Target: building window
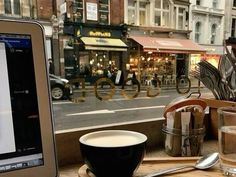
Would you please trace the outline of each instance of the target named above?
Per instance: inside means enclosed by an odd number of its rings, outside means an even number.
[[[233,7],[236,7],[236,0],[233,0]]]
[[[180,6],[176,5],[174,8],[174,18],[175,18],[173,22],[174,26],[175,29],[184,30],[185,30],[187,26],[187,22],[186,22],[188,18],[188,8],[184,6]]]
[[[154,18],[154,22],[156,26],[162,26],[169,27],[170,25],[170,4],[169,0],[155,0],[155,6],[154,13],[155,11],[154,15],[155,14]]]
[[[201,5],[201,0],[196,0],[196,5]]]
[[[139,4],[139,25],[146,25],[146,1],[140,1]]]
[[[218,8],[218,0],[213,0],[212,5],[213,8]]]
[[[100,0],[99,3],[99,7],[98,9],[99,13],[98,11],[99,19],[99,23],[104,24],[109,24],[109,1],[107,0]]]
[[[195,42],[200,43],[201,27],[201,22],[197,22],[195,25]]]
[[[236,21],[236,19],[232,19],[232,23],[231,32],[231,36],[234,37],[235,37],[235,31],[236,27],[235,29]]]
[[[184,19],[185,15],[185,9],[183,8],[179,8],[178,15],[178,28],[176,29],[184,29],[185,25],[185,22],[184,24],[185,21],[185,17]]]
[[[136,17],[135,12],[135,1],[133,0],[128,0],[128,24],[134,25],[135,23],[135,15]]]
[[[215,24],[213,24],[211,28],[211,41],[210,42],[211,44],[215,44],[216,40],[216,35],[217,25]]]
[[[84,0],[75,0],[74,2],[73,9],[73,13],[74,21],[77,22],[82,22],[84,14],[83,16],[84,9],[83,11],[84,8],[83,1]]]
[[[20,0],[4,0],[4,4],[5,14],[18,15],[20,15]]]

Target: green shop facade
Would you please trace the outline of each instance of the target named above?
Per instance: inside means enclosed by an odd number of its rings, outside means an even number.
[[[127,53],[128,45],[124,42],[125,37],[125,33],[127,28],[125,25],[109,25],[93,24],[65,22],[64,27],[63,42],[64,64],[64,74],[67,79],[81,78],[81,77],[85,78],[85,82],[93,83],[98,77],[104,76],[105,70],[109,70],[110,73],[113,74],[120,70],[125,72],[125,68],[127,61]]]

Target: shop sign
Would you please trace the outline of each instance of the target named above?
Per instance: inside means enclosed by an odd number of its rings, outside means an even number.
[[[182,47],[182,46],[179,42],[175,41],[164,41],[156,40],[154,41],[160,45],[165,46],[175,46]]]
[[[93,31],[90,31],[89,34],[89,36],[104,37],[111,37],[111,33],[109,32]]]
[[[105,43],[103,44],[108,43],[108,41],[102,38],[98,38],[100,39],[96,39],[96,42],[101,43]]]

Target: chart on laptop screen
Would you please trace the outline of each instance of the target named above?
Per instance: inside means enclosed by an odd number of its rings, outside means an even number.
[[[31,38],[29,35],[0,34],[0,79],[1,83],[0,90],[0,172],[2,172],[42,165],[43,163],[42,142],[41,137],[39,115],[37,95],[32,49]]]

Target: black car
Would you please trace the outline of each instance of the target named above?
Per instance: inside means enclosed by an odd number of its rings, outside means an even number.
[[[72,93],[72,88],[68,83],[69,81],[68,80],[52,74],[49,74],[50,82],[51,91],[51,95],[53,100],[58,100],[67,99],[69,95],[73,94]]]

